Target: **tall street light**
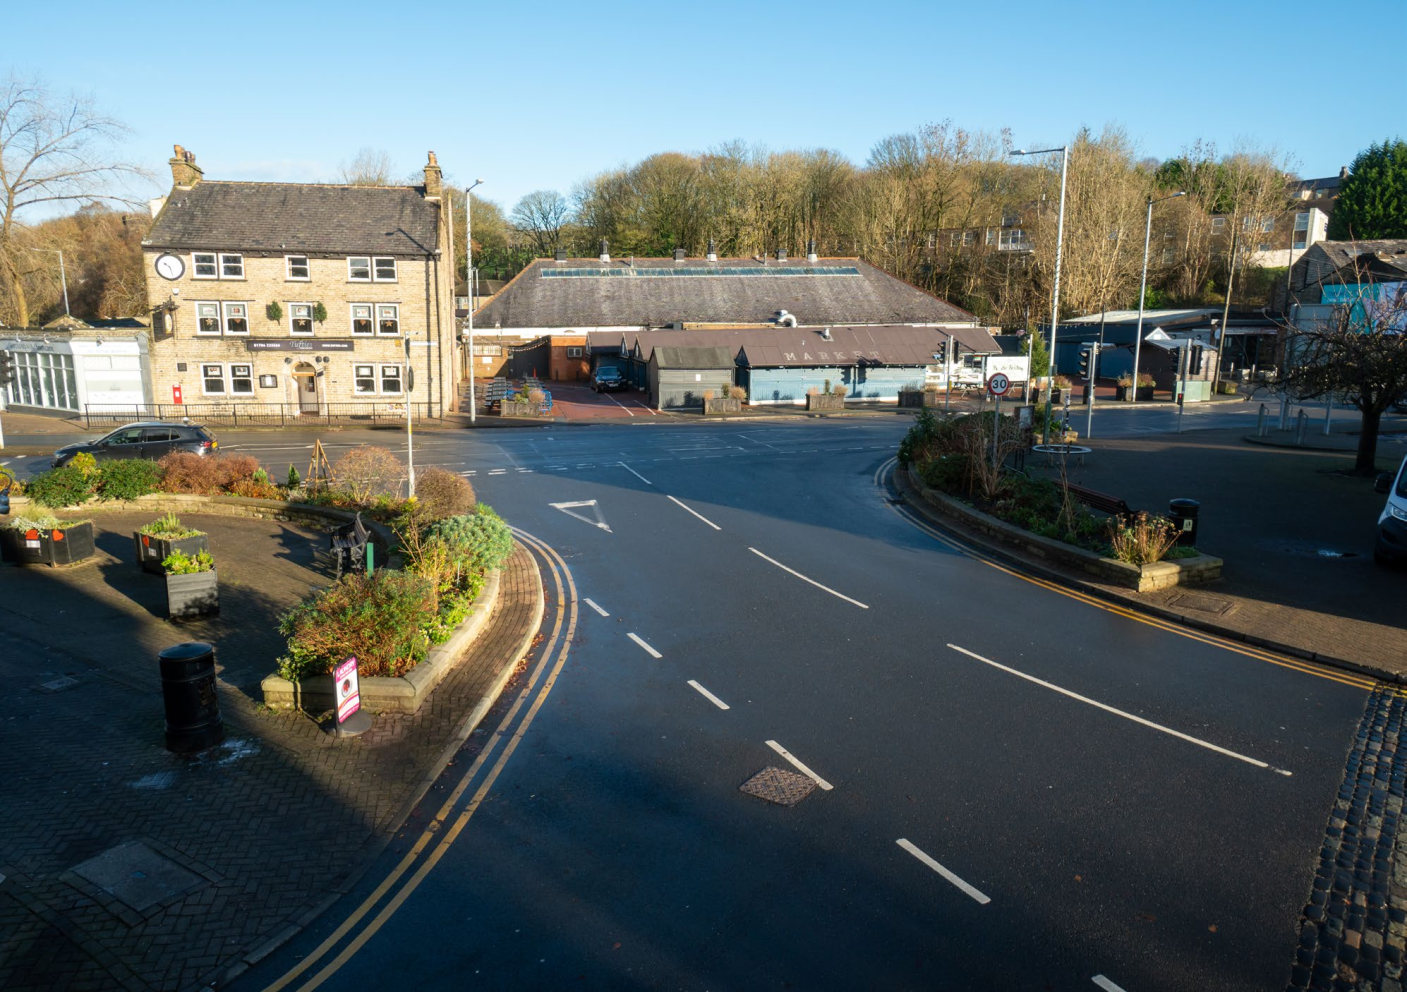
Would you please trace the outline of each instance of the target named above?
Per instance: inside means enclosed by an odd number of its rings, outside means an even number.
[[[472,259],[472,191],[484,182],[477,178],[466,190],[466,288],[469,296],[467,339],[470,395],[470,424],[476,424],[477,401],[475,384],[473,316],[474,302],[474,269]]]
[[[1138,386],[1138,377],[1146,292],[1146,282],[1150,242],[1152,209],[1155,204],[1187,195],[1185,191],[1179,191],[1169,195],[1155,199],[1150,195],[1147,200],[1147,213],[1145,231],[1145,240],[1139,302],[1139,312],[1136,335],[1130,402],[1136,402]]]
[[[66,316],[71,318],[66,282],[66,276],[62,251],[57,249],[53,249],[31,248],[30,251],[55,253],[59,256],[62,290]]]
[[[1045,426],[1045,444],[1050,442],[1053,378],[1056,371],[1056,338],[1058,326],[1058,312],[1063,239],[1063,227],[1066,193],[1066,182],[1068,167],[1068,145],[1053,148],[1032,150],[1019,149],[1010,151],[1011,156],[1025,156],[1046,154],[1058,152],[1062,154],[1061,175],[1061,184],[1057,228],[1057,240],[1053,283],[1050,344],[1050,366],[1046,392]]]

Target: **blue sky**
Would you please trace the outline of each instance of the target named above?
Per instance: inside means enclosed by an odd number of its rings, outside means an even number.
[[[1059,145],[1082,126],[1122,125],[1142,155],[1166,159],[1202,138],[1223,151],[1246,145],[1277,152],[1301,176],[1330,176],[1370,144],[1407,133],[1407,88],[1381,82],[1400,67],[1401,1],[1364,0],[1353,7],[1351,30],[1329,6],[1299,2],[1142,4],[1097,2],[973,3],[698,2],[367,3],[118,4],[71,0],[51,8],[31,3],[5,16],[7,74],[39,78],[51,91],[92,96],[100,110],[130,127],[116,155],[150,169],[156,181],[134,192],[144,197],[164,193],[173,143],[192,149],[208,178],[292,181],[328,180],[364,146],[388,152],[397,175],[417,170],[433,148],[452,181],[485,180],[480,192],[507,210],[532,189],[570,190],[588,176],[663,151],[701,152],[736,138],[772,150],[829,147],[860,166],[877,140],[945,119],[970,130],[1010,129],[1017,146]]]

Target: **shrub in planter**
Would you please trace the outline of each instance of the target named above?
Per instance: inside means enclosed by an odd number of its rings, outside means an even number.
[[[363,574],[349,574],[286,613],[280,620],[279,630],[287,639],[287,653],[278,659],[279,676],[294,681],[329,672],[349,655],[357,655],[362,676],[400,676],[424,658],[429,642],[421,627],[426,617],[435,613],[435,592],[429,580],[407,572],[382,569],[370,577]]]
[[[63,521],[51,516],[41,516],[36,518],[17,517],[6,527],[0,530],[0,557],[16,564],[46,564],[52,566],[76,563],[91,556],[95,549],[93,524],[89,521]]]
[[[399,497],[405,468],[392,452],[385,448],[361,445],[345,453],[333,467],[333,487],[347,495],[355,505],[366,506],[372,505],[378,497]]]
[[[140,528],[133,536],[136,553],[143,570],[155,574],[165,574],[169,572],[163,564],[172,555],[178,553],[184,556],[196,556],[203,552],[208,553],[208,539],[205,533],[182,524],[173,512],[169,512]]]
[[[462,476],[438,467],[430,467],[416,474],[416,503],[421,519],[427,522],[472,513],[476,504],[476,497],[472,484]]]
[[[162,475],[162,469],[156,461],[144,459],[119,459],[104,464],[98,474],[97,495],[100,499],[128,501],[158,491]]]
[[[87,502],[96,492],[98,479],[95,475],[84,472],[80,467],[70,464],[40,474],[29,481],[25,488],[26,495],[38,505],[56,508],[77,505]]]
[[[201,549],[194,556],[175,549],[161,562],[166,578],[168,614],[172,619],[186,619],[219,613],[218,588],[218,574],[209,551]]]
[[[161,491],[172,493],[216,494],[229,489],[236,481],[252,479],[255,472],[259,470],[257,459],[247,455],[230,455],[204,456],[189,452],[174,452],[163,457],[158,463],[164,472]]]
[[[512,534],[508,527],[487,504],[479,504],[474,513],[438,521],[426,529],[428,538],[443,541],[449,550],[455,563],[463,571],[481,574],[500,567],[512,553]]]

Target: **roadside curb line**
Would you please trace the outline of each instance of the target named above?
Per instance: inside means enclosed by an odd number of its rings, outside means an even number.
[[[228,984],[296,937],[343,898],[356,888],[388,847],[457,753],[501,696],[522,658],[530,651],[541,626],[545,612],[545,597],[540,570],[531,552],[515,539],[515,545],[524,549],[526,560],[531,571],[534,600],[532,616],[513,652],[508,653],[492,683],[473,709],[458,725],[443,749],[421,778],[412,794],[396,812],[384,829],[368,838],[359,853],[359,865],[324,897],[299,915],[290,923],[228,968],[214,984],[221,986]]]
[[[1220,637],[1396,685],[1407,685],[1407,674],[1392,672],[1340,657],[1322,654],[1294,645],[1223,626],[1161,606],[1138,601],[1016,554],[1006,547],[954,525],[954,521],[923,499],[910,479],[907,468],[896,465],[893,475],[895,491],[903,498],[903,505],[917,512],[928,522],[956,540],[965,549],[975,549],[1013,569],[1075,590],[1099,600],[1112,603],[1129,610]]]

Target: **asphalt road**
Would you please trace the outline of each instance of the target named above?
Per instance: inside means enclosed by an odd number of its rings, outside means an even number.
[[[552,429],[426,436],[416,458],[471,474],[480,497],[541,545],[563,581],[540,664],[500,708],[500,729],[478,736],[359,889],[235,984],[253,990],[306,965],[285,987],[350,989],[394,983],[495,988],[847,988],[1255,989],[1284,986],[1326,819],[1363,706],[1365,691],[1103,610],[962,555],[913,527],[888,504],[879,473],[907,423],[895,420]],[[741,793],[739,785],[768,765],[803,775],[819,786],[792,808]],[[259,441],[260,458],[277,468],[286,451]]]

